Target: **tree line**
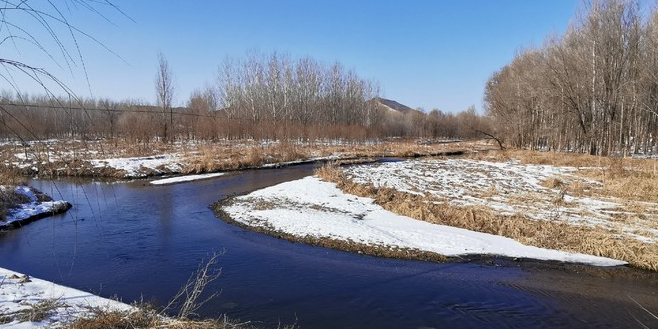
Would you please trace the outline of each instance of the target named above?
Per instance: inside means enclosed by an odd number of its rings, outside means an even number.
[[[516,147],[580,152],[601,155],[655,152],[658,147],[658,31],[658,12],[651,10],[645,20],[637,2],[628,0],[594,0],[585,4],[581,12],[570,25],[564,34],[551,37],[540,47],[526,49],[517,54],[513,61],[492,75],[485,88],[485,106],[497,134]]]
[[[376,128],[382,119],[382,113],[376,103],[370,101],[378,95],[378,88],[376,83],[360,78],[353,70],[346,70],[339,62],[327,67],[309,57],[294,60],[287,56],[275,52],[267,55],[252,52],[242,59],[227,59],[220,65],[215,84],[193,94],[187,106],[198,112],[219,109],[222,115],[222,121],[233,123],[223,131],[230,136],[264,138],[317,137],[312,135],[320,134],[329,137],[367,137],[376,135]],[[355,133],[361,136],[349,136]]]
[[[107,99],[84,99],[73,97],[62,98],[4,92],[0,94],[0,138],[17,138],[27,140],[55,138],[122,138],[135,142],[147,143],[156,140],[276,139],[330,139],[363,140],[391,137],[456,138],[482,137],[473,127],[487,126],[486,120],[471,108],[457,114],[445,113],[435,109],[427,113],[421,110],[396,111],[381,105],[377,83],[360,78],[353,70],[347,70],[339,62],[328,66],[308,57],[295,59],[276,53],[266,55],[251,53],[241,59],[226,59],[219,67],[215,81],[193,92],[183,107],[174,107],[175,82],[172,70],[164,57],[160,54],[154,82],[156,94],[156,104],[137,101],[115,101]]]

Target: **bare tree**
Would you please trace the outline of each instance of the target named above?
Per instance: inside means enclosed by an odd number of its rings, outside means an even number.
[[[485,97],[488,113],[492,118],[499,135],[504,137],[509,144],[520,147],[575,151],[599,155],[622,154],[629,152],[654,152],[658,150],[658,143],[654,137],[658,132],[658,115],[655,95],[658,89],[655,75],[658,49],[655,34],[655,10],[645,24],[635,0],[595,0],[585,3],[584,10],[569,27],[564,35],[550,38],[542,48],[529,49],[518,54],[512,62],[493,75],[486,86]]]
[[[161,52],[158,56],[158,68],[155,79],[155,84],[157,99],[157,106],[162,110],[162,122],[163,126],[162,137],[164,141],[168,140],[168,129],[173,138],[173,109],[172,105],[174,97],[175,88],[174,87],[173,74],[166,59]]]

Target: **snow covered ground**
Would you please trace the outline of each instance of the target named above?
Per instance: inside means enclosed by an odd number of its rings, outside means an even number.
[[[612,266],[626,264],[622,261],[588,255],[558,251],[527,246],[508,238],[446,226],[433,224],[394,214],[373,203],[372,199],[345,194],[332,183],[325,182],[316,177],[308,177],[303,179],[284,183],[257,191],[244,196],[234,198],[231,204],[222,208],[234,220],[253,227],[259,227],[300,237],[308,236],[358,242],[362,244],[413,249],[433,252],[449,256],[456,256],[474,254],[487,254],[500,256],[583,263],[601,266]]]
[[[198,151],[188,152],[184,155],[176,153],[168,153],[150,156],[138,157],[127,157],[97,158],[98,152],[87,149],[84,154],[67,151],[35,153],[14,153],[11,161],[6,159],[4,164],[23,169],[30,169],[35,172],[40,171],[39,167],[45,166],[56,172],[66,172],[69,166],[75,165],[84,172],[100,174],[109,169],[111,177],[134,178],[142,178],[170,174],[180,174],[185,172],[184,168],[197,161],[200,156]],[[318,161],[327,161],[341,159],[342,153],[336,153],[328,156],[315,156],[289,161],[275,161],[270,155],[265,159],[266,163],[259,166],[249,167],[244,167],[240,169],[272,168]],[[81,157],[88,160],[79,161]],[[169,184],[165,180],[162,184]],[[174,180],[170,183],[178,182]]]
[[[224,173],[208,173],[210,174],[205,174],[191,175],[174,177],[154,180],[149,183],[155,185],[164,185],[185,182],[200,180],[212,178],[219,177],[224,175]]]
[[[133,178],[140,177],[147,177],[149,172],[162,173],[181,173],[182,167],[179,155],[175,154],[165,154],[157,156],[141,157],[113,158],[98,160],[90,160],[91,164],[97,168],[102,168],[107,167],[122,171],[125,173],[124,177],[129,177]]]
[[[558,167],[547,165],[527,165],[512,161],[503,163],[460,159],[448,159],[446,160],[420,160],[385,163],[372,166],[354,166],[344,169],[348,177],[358,183],[371,183],[377,187],[388,187],[405,192],[430,197],[437,202],[448,203],[455,206],[485,206],[493,209],[504,215],[521,214],[533,219],[565,221],[569,224],[599,226],[628,236],[647,243],[658,243],[658,204],[628,200],[572,195],[558,188],[546,188],[539,183],[552,178],[558,178],[566,184],[578,183],[593,190],[601,185],[599,182],[582,178],[573,174],[580,168],[570,167]]]
[[[268,168],[307,162],[338,159],[351,160],[358,158],[389,156],[407,156],[411,154],[432,154],[457,150],[472,149],[489,149],[491,145],[480,142],[466,142],[450,144],[419,145],[400,140],[373,140],[356,143],[354,141],[337,139],[317,140],[263,141],[249,140],[223,140],[209,141],[193,140],[164,143],[155,140],[147,144],[138,143],[121,139],[73,140],[64,139],[25,143],[13,142],[0,143],[0,162],[10,167],[21,169],[22,173],[31,175],[39,173],[45,176],[83,176],[125,178],[140,178],[172,174],[182,174],[253,168]]]
[[[29,199],[29,202],[16,205],[14,209],[9,209],[9,213],[4,221],[0,221],[0,228],[10,225],[15,222],[20,222],[31,218],[35,216],[39,216],[48,213],[56,212],[63,209],[67,209],[71,206],[65,201],[61,200],[56,201],[46,200],[51,198],[43,196],[40,198],[37,197],[35,190],[27,186],[22,185],[18,186],[0,186],[0,190],[13,189],[15,193],[23,195]]]
[[[27,277],[22,274],[0,267],[0,317],[9,317],[4,324],[0,324],[0,327],[9,329],[40,328],[55,328],[75,319],[89,314],[93,308],[101,308],[107,310],[127,311],[131,309],[130,305],[104,298],[85,292],[55,284],[48,281]]]
[[[342,154],[336,153],[329,156],[322,157],[320,156],[314,156],[310,158],[290,161],[281,162],[267,163],[260,166],[263,168],[278,168],[278,167],[294,165],[307,163],[312,162],[339,160]]]

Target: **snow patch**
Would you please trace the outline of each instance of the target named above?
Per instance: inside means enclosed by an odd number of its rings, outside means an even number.
[[[162,179],[154,180],[149,183],[155,185],[162,185],[178,183],[185,182],[200,180],[212,178],[219,177],[224,175],[224,173],[211,173],[207,174],[191,175],[186,176],[174,177]]]
[[[318,177],[307,177],[303,179],[284,183],[257,191],[234,199],[232,204],[222,208],[232,219],[253,227],[263,227],[301,237],[310,236],[343,240],[350,240],[364,244],[414,249],[438,253],[448,256],[455,256],[475,254],[499,255],[499,256],[582,263],[600,266],[614,266],[626,264],[626,262],[607,258],[527,246],[509,238],[441,225],[437,225],[394,214],[373,203],[372,199],[345,194],[333,184],[321,181]]]
[[[148,176],[144,169],[151,171],[162,172],[165,170],[170,173],[180,173],[182,169],[182,165],[178,162],[180,161],[178,154],[166,154],[157,156],[143,157],[112,158],[99,160],[90,160],[90,162],[94,167],[99,168],[107,167],[124,171],[126,177],[143,177]]]
[[[555,177],[568,183],[579,182],[593,188],[600,186],[600,182],[579,177],[574,174],[581,168],[523,164],[515,160],[502,163],[461,159],[448,159],[446,160],[419,160],[385,163],[368,166],[352,166],[345,169],[348,178],[357,183],[372,184],[376,187],[387,187],[404,192],[433,198],[457,207],[484,206],[498,211],[504,215],[520,214],[536,220],[562,221],[572,225],[600,226],[606,229],[626,231],[643,231],[647,235],[639,240],[636,235],[626,235],[644,242],[658,243],[658,234],[653,234],[658,227],[658,204],[643,202],[627,202],[614,198],[600,198],[569,195],[558,188],[548,188],[540,185],[541,182]],[[641,205],[641,211],[619,211],[632,208]]]
[[[133,309],[129,305],[116,301],[100,297],[92,294],[39,279],[26,277],[22,274],[0,267],[0,314],[9,315],[31,309],[33,305],[51,301],[56,302],[55,307],[42,322],[20,322],[16,320],[2,325],[3,328],[21,329],[26,328],[45,328],[60,327],[78,318],[90,315],[92,309],[99,308],[111,311],[127,311]]]
[[[67,202],[62,200],[54,201],[39,201],[33,189],[27,186],[20,185],[15,187],[0,186],[0,189],[14,188],[14,192],[24,195],[30,200],[30,202],[16,205],[14,209],[9,209],[9,213],[4,222],[0,221],[0,228],[4,226],[8,226],[15,222],[23,221],[34,216],[38,216],[43,214],[50,213],[68,206]]]

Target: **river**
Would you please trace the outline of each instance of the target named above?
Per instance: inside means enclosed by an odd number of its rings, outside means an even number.
[[[245,171],[209,180],[162,186],[149,186],[147,181],[114,183],[37,180],[31,184],[58,199],[65,199],[74,205],[67,214],[40,220],[19,229],[0,234],[0,266],[108,297],[116,296],[127,302],[143,299],[162,304],[174,295],[200,263],[214,251],[225,251],[218,261],[223,273],[206,289],[210,292],[221,291],[220,295],[202,308],[199,313],[207,318],[223,315],[273,329],[279,325],[296,324],[303,329],[348,328],[596,328],[658,327],[658,320],[639,306],[658,312],[658,276],[654,273],[630,269],[601,269],[536,262],[517,262],[493,259],[467,263],[436,263],[383,259],[292,243],[238,228],[216,218],[209,206],[221,198],[250,191],[311,174],[314,166],[304,165],[277,169]]]

